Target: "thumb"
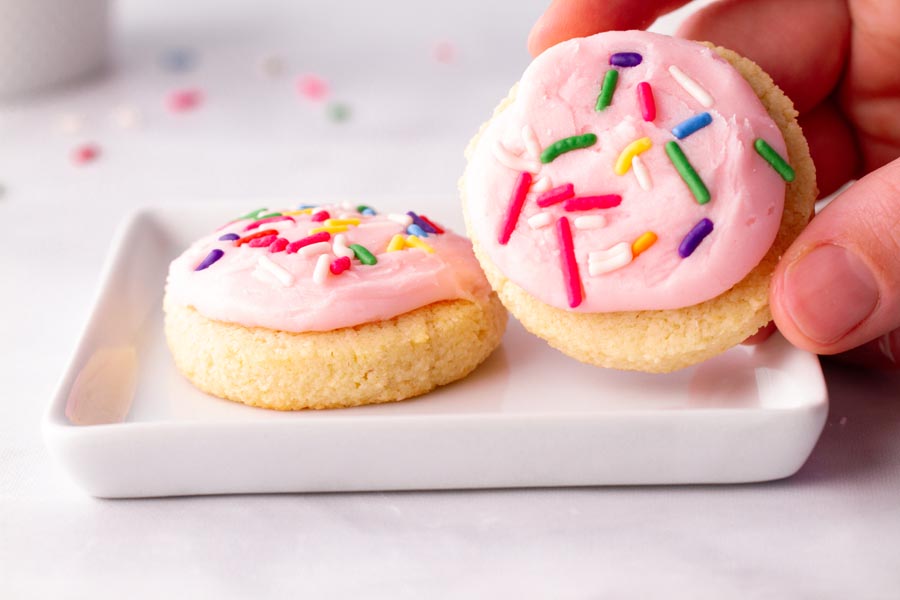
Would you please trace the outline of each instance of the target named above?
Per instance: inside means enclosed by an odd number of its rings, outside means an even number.
[[[782,333],[797,346],[821,354],[836,354],[875,340],[884,355],[896,364],[900,356],[900,348],[893,345],[900,340],[900,335],[892,334],[900,325],[900,158],[861,179],[841,194],[815,218],[787,251],[774,274],[770,302],[775,322]]]

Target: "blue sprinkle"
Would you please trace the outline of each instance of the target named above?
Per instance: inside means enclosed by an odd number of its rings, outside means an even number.
[[[428,237],[428,233],[427,233],[417,224],[413,223],[407,227],[407,233],[411,235],[415,235],[421,238],[425,238]]]
[[[316,204],[302,204],[297,207],[298,210],[303,210],[312,208],[316,208],[319,206]]]
[[[360,215],[361,214],[369,216],[373,216],[377,214],[374,209],[373,209],[369,207],[365,207],[360,211]]]
[[[173,48],[164,53],[161,60],[163,67],[168,70],[177,72],[186,71],[192,69],[196,62],[196,57],[193,51],[187,48]]]
[[[690,256],[704,239],[713,231],[713,223],[708,218],[704,218],[697,223],[683,239],[680,244],[678,250],[679,256],[686,258]]]
[[[199,271],[203,270],[207,268],[219,260],[224,255],[224,251],[220,249],[213,249],[199,265],[195,269],[195,271]]]
[[[610,56],[609,64],[613,66],[626,67],[634,67],[642,63],[642,57],[639,53],[631,52],[619,52]]]
[[[234,233],[226,233],[218,238],[219,241],[231,241],[240,239],[240,236]]]
[[[678,140],[683,139],[688,136],[708,125],[712,122],[712,118],[709,112],[703,112],[687,119],[672,128],[671,132]]]

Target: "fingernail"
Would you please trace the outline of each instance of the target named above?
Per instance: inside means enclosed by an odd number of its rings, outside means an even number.
[[[875,309],[879,296],[876,280],[866,264],[852,252],[840,246],[825,244],[814,249],[788,266],[785,273],[783,286],[785,307],[801,332],[817,343],[828,344],[838,341],[864,321]]]

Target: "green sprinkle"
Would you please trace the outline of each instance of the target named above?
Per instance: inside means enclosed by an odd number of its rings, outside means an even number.
[[[559,140],[555,142],[543,150],[540,157],[542,164],[550,163],[562,154],[570,151],[589,147],[596,143],[597,137],[595,134],[590,133],[586,134],[573,136]]]
[[[757,138],[754,143],[754,147],[757,153],[787,182],[792,182],[795,178],[795,171],[766,141],[761,138]]]
[[[329,120],[336,123],[341,123],[347,121],[351,115],[351,110],[348,105],[338,102],[332,102],[327,106],[326,110]]]
[[[618,79],[618,71],[614,69],[611,69],[606,72],[595,107],[595,111],[601,111],[607,108],[611,103]]]
[[[679,145],[675,141],[670,141],[665,144],[665,151],[681,177],[684,181],[694,196],[697,202],[702,205],[708,203],[711,198],[709,191],[695,170],[689,162]]]
[[[377,261],[376,257],[367,249],[363,246],[359,244],[352,244],[348,246],[354,253],[356,257],[362,264],[369,265],[375,265]]]
[[[259,208],[248,213],[242,216],[237,218],[236,220],[242,220],[246,219],[255,220],[259,219],[260,214],[267,210],[266,208]]]
[[[256,217],[256,219],[262,219],[280,216],[282,216],[282,212],[271,212],[273,213],[269,213]]]

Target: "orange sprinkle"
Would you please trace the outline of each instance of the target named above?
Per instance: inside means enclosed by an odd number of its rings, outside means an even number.
[[[658,237],[654,232],[648,231],[637,238],[632,245],[632,254],[634,258],[648,249],[657,241]]]

